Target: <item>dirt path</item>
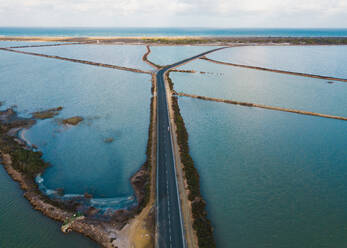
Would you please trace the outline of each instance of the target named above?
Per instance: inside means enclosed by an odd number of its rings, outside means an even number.
[[[326,118],[342,120],[347,121],[347,117],[336,116],[332,115],[323,114],[312,112],[300,110],[290,109],[286,108],[276,107],[265,105],[238,101],[216,98],[209,97],[190,94],[183,93],[179,93],[175,92],[175,95],[194,98],[203,100],[219,102],[231,104],[240,105],[248,107],[254,107],[266,109],[271,110],[286,112],[294,113],[298,114],[314,116]]]
[[[330,80],[334,81],[347,82],[347,79],[341,78],[332,77],[319,75],[303,73],[286,71],[282,70],[273,69],[260,67],[245,65],[230,63],[219,61],[207,58],[208,57],[202,57],[201,59],[214,63],[219,64],[227,65],[231,66],[244,68],[251,69],[266,71],[277,73],[287,74],[292,75],[306,77],[321,79]]]
[[[75,59],[57,56],[55,56],[49,55],[23,51],[15,50],[7,48],[0,48],[0,50],[17,53],[23,54],[36,56],[49,58],[56,59],[73,62],[78,63],[86,64],[90,65],[103,67],[120,70],[133,72],[140,73],[151,74],[151,72],[132,68],[125,67],[114,65],[99,63],[90,61]]]
[[[148,45],[146,46],[147,52],[143,55],[142,60],[148,64],[149,65],[156,69],[160,69],[162,67],[158,65],[149,60],[148,57],[151,52],[150,46]]]

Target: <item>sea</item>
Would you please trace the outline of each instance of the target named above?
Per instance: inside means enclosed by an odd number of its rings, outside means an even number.
[[[110,37],[114,36],[127,37],[160,37],[164,36],[171,37],[181,36],[228,37],[347,37],[347,28],[332,29],[322,28],[304,28],[300,29],[296,28],[176,28],[172,27],[162,28],[143,28],[133,27],[129,28],[113,27],[58,27],[51,28],[37,27],[0,27],[0,36],[55,36],[61,37],[65,36],[74,37],[99,36]]]

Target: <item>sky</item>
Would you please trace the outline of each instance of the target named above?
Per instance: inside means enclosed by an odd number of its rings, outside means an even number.
[[[347,28],[347,0],[0,0],[0,26],[21,26],[61,27],[70,26],[77,27],[81,26],[94,27],[208,27],[235,28],[254,27],[277,28],[283,27],[292,28],[316,28],[320,27],[327,28]]]

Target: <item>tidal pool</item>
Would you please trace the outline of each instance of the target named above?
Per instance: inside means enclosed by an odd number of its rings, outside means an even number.
[[[5,103],[2,109],[15,104],[20,115],[28,117],[31,112],[61,106],[65,109],[56,118],[39,121],[36,125],[23,134],[29,142],[36,145],[43,152],[45,160],[52,164],[39,179],[41,189],[48,193],[52,193],[59,188],[63,189],[66,197],[88,193],[93,195],[92,205],[103,208],[124,208],[136,203],[129,179],[140,167],[145,160],[145,152],[149,122],[151,87],[151,79],[149,75],[122,71],[44,58],[0,51],[0,60],[4,61],[0,69],[0,83],[2,87],[0,94],[0,99]],[[77,126],[62,126],[59,120],[73,116],[82,116],[85,120]],[[111,144],[104,141],[109,138],[115,139]]]
[[[328,46],[254,46],[236,47],[222,50],[212,54],[207,55],[209,58],[226,62],[256,66],[289,71],[313,74],[335,77],[347,78],[347,46],[345,45],[340,46],[334,45]]]
[[[347,88],[345,82],[330,81],[319,79],[267,72],[216,64],[203,60],[196,60],[179,68],[179,69],[196,70],[198,73],[190,73],[172,72],[170,75],[174,83],[174,87],[177,92],[181,92],[219,98],[229,99],[286,108],[290,108],[333,115],[338,115],[347,117]],[[206,72],[202,74],[199,71]]]
[[[143,55],[147,52],[146,47],[142,45],[101,45],[93,44],[91,45],[72,45],[60,46],[44,47],[24,48],[20,50],[51,55],[90,61],[101,63],[116,65],[138,69],[147,70],[152,70],[153,68],[147,64],[142,60]]]
[[[286,113],[205,101],[187,98],[180,98],[179,103],[189,136],[190,152],[200,175],[202,195],[206,199],[209,219],[213,222],[218,247],[246,248],[244,247],[271,248],[312,247],[318,248],[333,247],[347,247],[346,231],[347,227],[347,186],[346,182],[347,174],[347,124],[343,121],[290,114]]]

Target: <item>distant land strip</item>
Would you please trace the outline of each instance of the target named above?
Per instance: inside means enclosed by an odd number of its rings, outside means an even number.
[[[312,112],[305,111],[301,110],[290,109],[265,105],[252,103],[235,101],[233,100],[228,100],[219,98],[215,98],[184,93],[180,92],[181,93],[174,92],[175,95],[193,98],[210,101],[221,102],[231,104],[244,106],[249,107],[254,107],[272,110],[286,112],[294,113],[298,114],[314,116],[326,118],[342,120],[347,121],[347,117],[336,116],[332,115],[323,114]]]
[[[117,42],[131,44],[129,43],[138,44],[138,43],[145,44],[175,45],[232,45],[239,44],[262,45],[277,45],[281,44],[292,45],[347,45],[347,37],[25,37],[5,36],[0,38],[0,40],[25,41],[34,41],[69,42],[98,42],[108,43]]]
[[[44,54],[35,53],[31,52],[27,52],[18,50],[15,50],[7,48],[0,48],[0,50],[2,50],[17,53],[25,54],[30,55],[43,57],[56,59],[73,62],[78,63],[86,64],[96,66],[104,67],[114,69],[127,71],[139,73],[151,74],[151,72],[132,68],[125,67],[114,65],[99,63],[90,61],[75,59],[57,56],[48,55]]]
[[[326,76],[311,74],[295,72],[293,72],[281,70],[266,68],[261,67],[253,66],[238,64],[231,63],[219,61],[208,58],[204,56],[204,57],[199,58],[201,59],[218,64],[228,65],[231,66],[244,68],[251,69],[266,71],[277,73],[287,74],[292,75],[305,77],[316,78],[320,79],[336,81],[347,82],[347,79],[342,78],[338,78]]]

